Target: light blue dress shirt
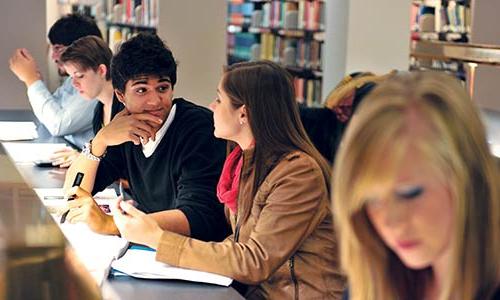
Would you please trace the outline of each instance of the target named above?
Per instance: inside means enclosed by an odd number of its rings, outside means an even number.
[[[54,136],[62,136],[72,143],[81,148],[87,142],[94,137],[92,126],[92,121],[97,100],[86,100],[79,95],[78,91],[74,88],[70,76],[64,80],[62,85],[52,94],[41,80],[39,80],[29,86],[27,92],[34,113],[38,119],[48,130]]]

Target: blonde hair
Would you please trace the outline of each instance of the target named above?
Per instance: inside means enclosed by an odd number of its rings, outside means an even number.
[[[368,83],[377,83],[381,82],[386,79],[396,71],[392,71],[388,73],[383,75],[376,75],[370,72],[362,72],[355,75],[348,75],[343,78],[327,96],[325,102],[325,107],[331,109],[335,108],[348,94]]]
[[[383,242],[374,229],[366,215],[364,190],[375,183],[382,184],[388,183],[395,178],[399,162],[410,145],[416,145],[425,158],[440,174],[448,177],[455,206],[455,226],[452,239],[452,257],[450,275],[440,296],[442,300],[457,296],[462,299],[485,299],[497,288],[500,278],[500,209],[497,167],[487,145],[485,131],[476,108],[460,83],[450,76],[432,72],[415,72],[395,75],[379,85],[360,106],[351,123],[341,144],[334,166],[332,207],[340,241],[341,264],[348,276],[352,299],[418,299],[423,298],[431,270],[414,270],[407,268]],[[415,131],[415,122],[411,123],[412,116],[417,116],[418,126],[425,129]],[[381,161],[388,156],[392,162],[381,169]]]

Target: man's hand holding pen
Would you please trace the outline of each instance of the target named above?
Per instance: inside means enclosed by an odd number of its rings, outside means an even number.
[[[112,216],[105,214],[93,198],[91,194],[78,186],[75,186],[68,190],[68,195],[71,195],[75,199],[68,202],[69,212],[66,218],[70,223],[85,222],[95,232],[103,234],[117,234],[119,233]]]

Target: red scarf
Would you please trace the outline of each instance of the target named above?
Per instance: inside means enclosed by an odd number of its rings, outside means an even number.
[[[242,151],[240,147],[236,146],[226,159],[223,168],[217,187],[217,195],[220,202],[225,204],[232,212],[232,213],[236,213],[237,209],[237,200],[239,188],[239,183],[241,170],[243,162],[242,155]]]

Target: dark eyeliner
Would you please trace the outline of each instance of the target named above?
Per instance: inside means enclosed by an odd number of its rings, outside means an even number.
[[[396,191],[395,193],[398,198],[407,199],[413,199],[418,197],[419,196],[424,192],[424,188],[420,186],[413,186],[415,187],[406,188]]]

